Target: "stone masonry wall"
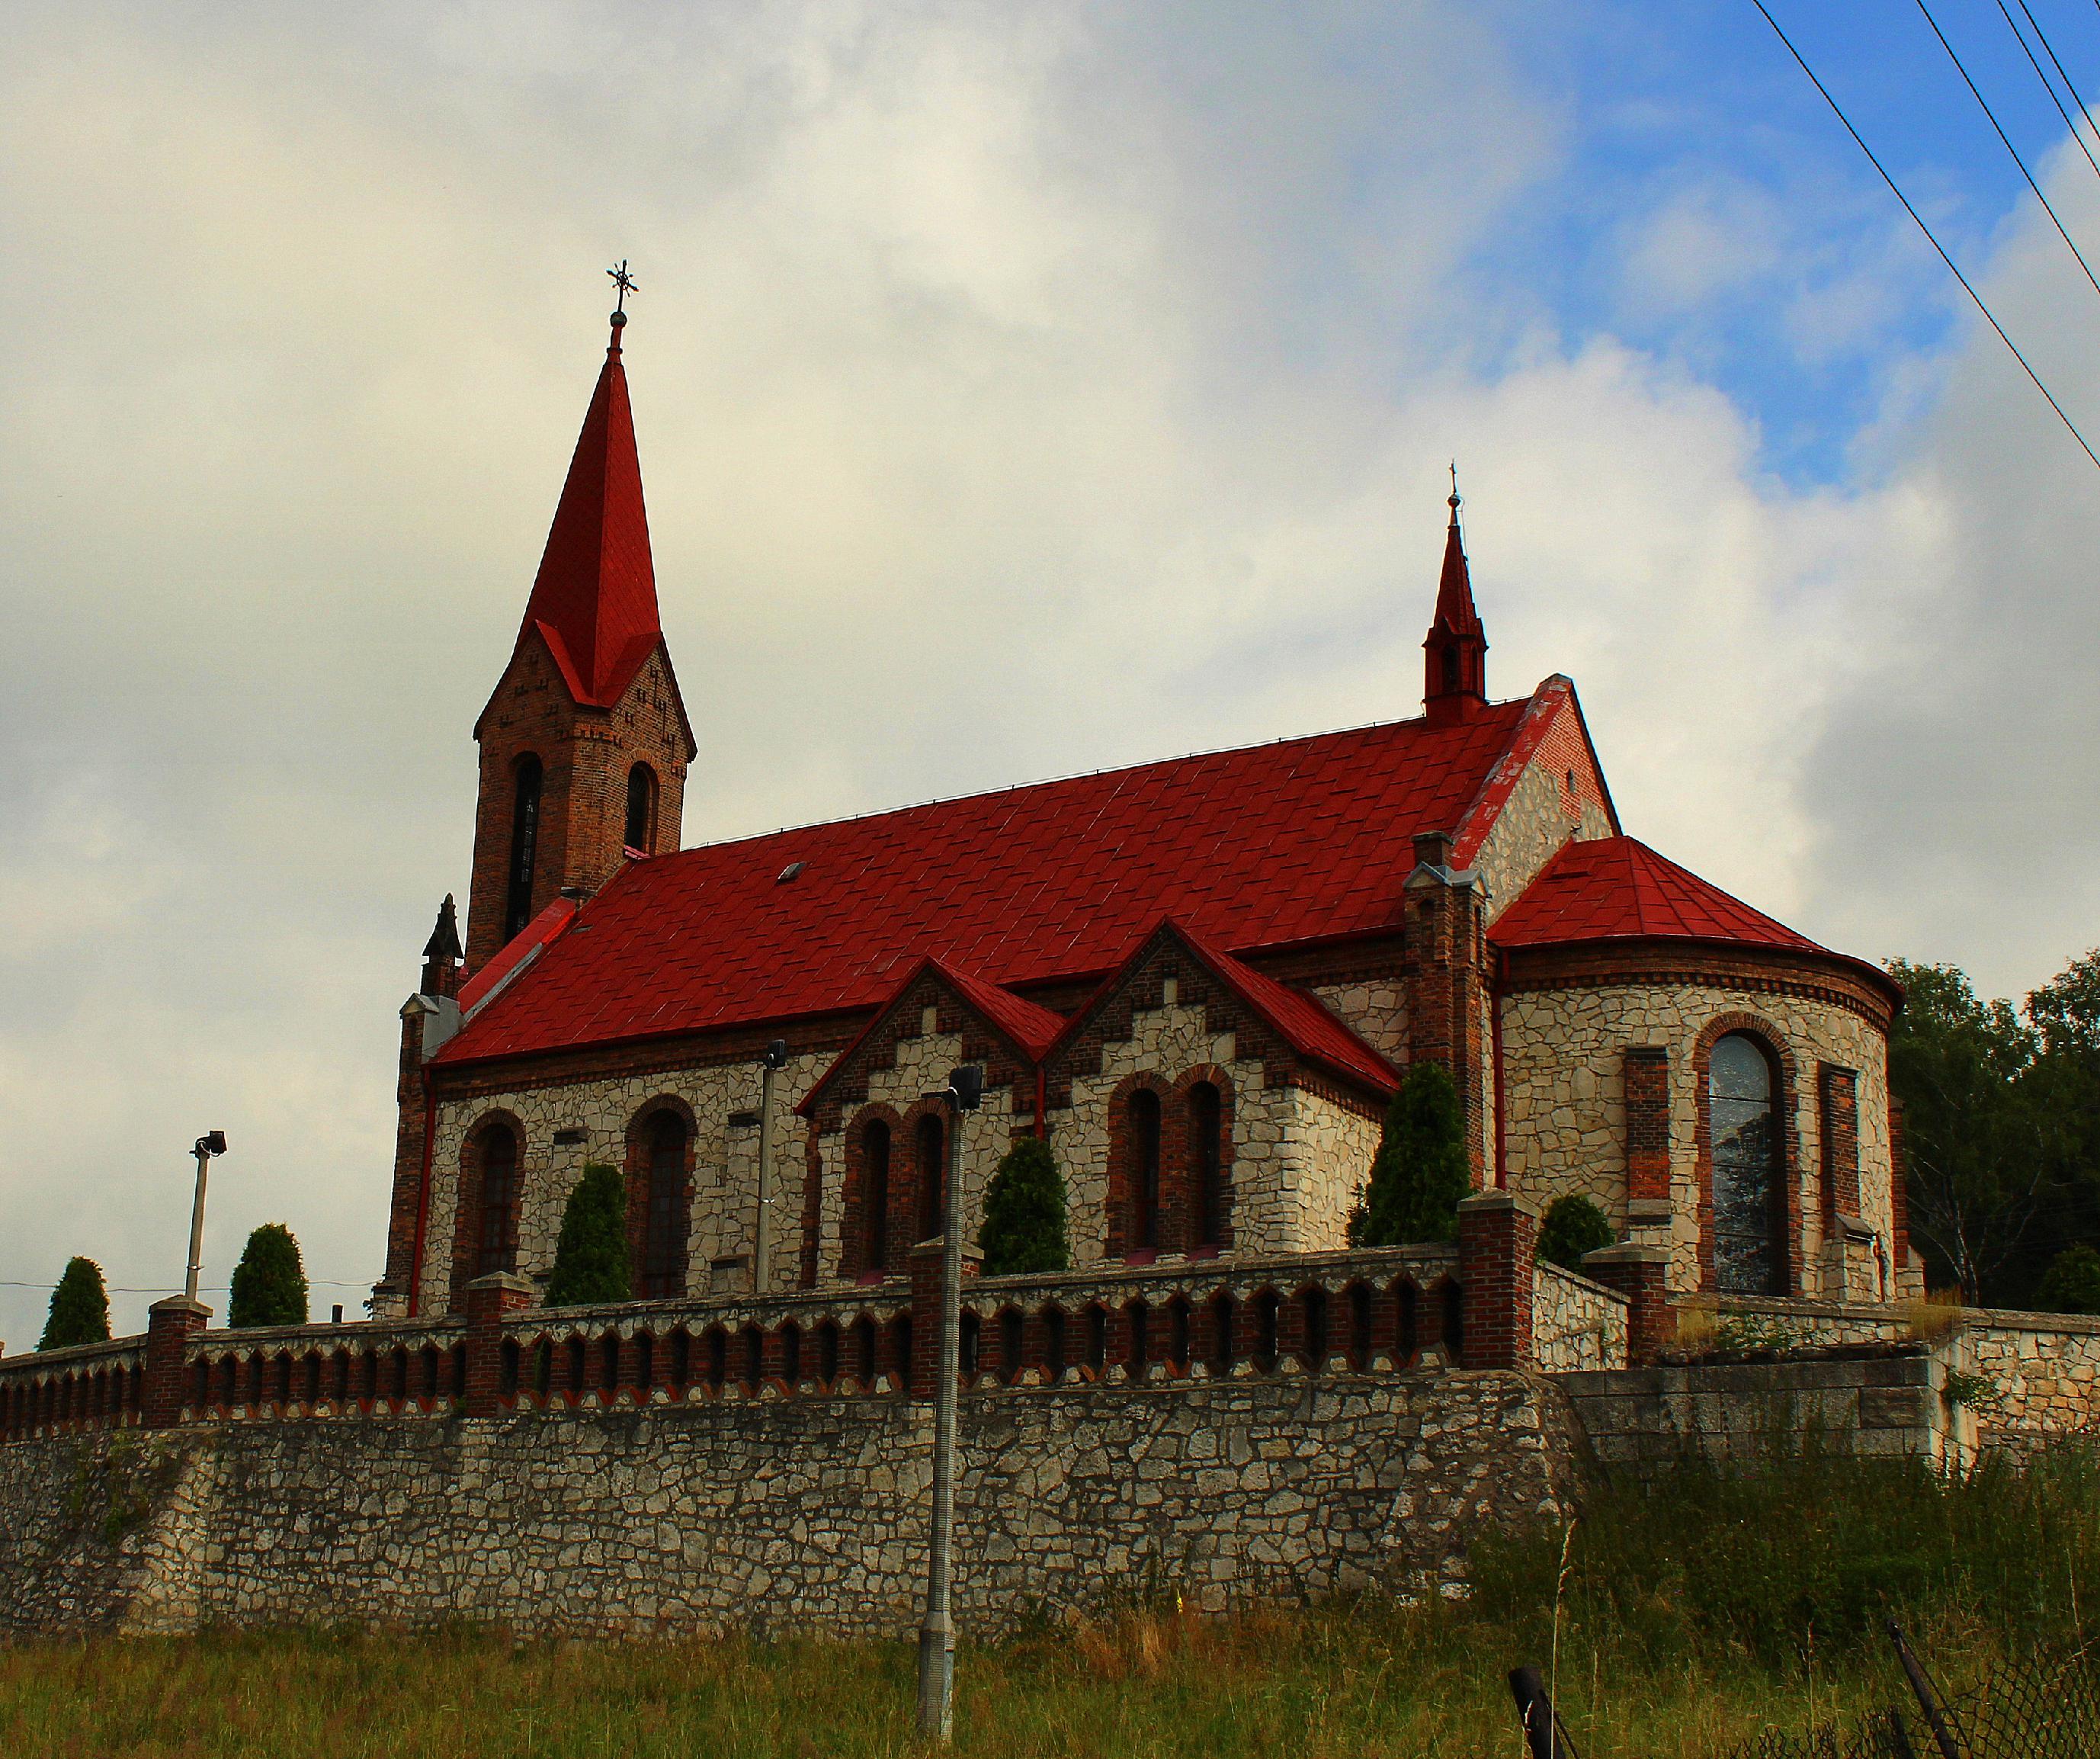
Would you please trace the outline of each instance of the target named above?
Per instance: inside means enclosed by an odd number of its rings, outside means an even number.
[[[1676,1218],[1671,1237],[1670,1286],[1688,1290],[1699,1286],[1696,1160],[1697,1098],[1692,1069],[1692,1041],[1717,1015],[1742,1013],[1767,1021],[1798,1061],[1798,1078],[1792,1097],[1799,1147],[1802,1265],[1812,1291],[1822,1271],[1821,1128],[1815,1071],[1824,1060],[1857,1070],[1860,1219],[1887,1241],[1892,1222],[1885,1040],[1877,1030],[1847,1008],[1783,995],[1689,985],[1632,984],[1520,991],[1504,1001],[1506,1135],[1510,1186],[1543,1208],[1571,1190],[1591,1195],[1624,1232],[1626,1200],[1622,1058],[1628,1045],[1662,1045],[1669,1050],[1670,1181]]]
[[[1624,1295],[1542,1259],[1535,1263],[1533,1306],[1534,1362],[1539,1371],[1551,1372],[1622,1368],[1627,1364],[1629,1302]]]
[[[207,1621],[252,1625],[351,1620],[415,1627],[465,1620],[544,1636],[749,1629],[902,1637],[919,1615],[933,1420],[924,1405],[814,1399],[473,1421],[256,1423],[139,1434],[43,1438],[8,1444],[0,1480],[0,1633],[190,1630]],[[1147,1587],[1180,1591],[1206,1611],[1354,1592],[1422,1593],[1462,1576],[1467,1540],[1485,1524],[1560,1518],[1574,1450],[1565,1402],[1547,1382],[1516,1374],[1447,1372],[1236,1381],[1167,1390],[1060,1388],[965,1396],[956,1593],[959,1621],[973,1635],[993,1634],[1038,1608],[1085,1605]]]

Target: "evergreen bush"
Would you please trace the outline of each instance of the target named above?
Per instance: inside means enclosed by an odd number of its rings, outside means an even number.
[[[1348,1226],[1352,1245],[1380,1246],[1448,1241],[1457,1237],[1457,1205],[1471,1188],[1462,1106],[1449,1073],[1440,1065],[1423,1059],[1413,1063],[1390,1103],[1371,1173]]]
[[[547,1305],[554,1306],[618,1302],[633,1298],[626,1231],[626,1200],[624,1182],[618,1170],[608,1165],[588,1163],[567,1202],[557,1244],[555,1261],[546,1295]]]
[[[51,1296],[46,1326],[38,1348],[46,1350],[107,1341],[110,1336],[108,1298],[102,1271],[95,1262],[77,1255],[70,1259]]]
[[[984,1275],[993,1275],[1065,1270],[1069,1266],[1065,1189],[1048,1142],[1030,1134],[1015,1139],[1001,1160],[987,1188],[980,1242]]]
[[[2041,1310],[2080,1315],[2100,1315],[2100,1253],[2089,1245],[2080,1243],[2064,1249],[2054,1258],[2039,1287],[2037,1300]]]
[[[1584,1253],[1615,1244],[1615,1234],[1604,1211],[1592,1199],[1579,1193],[1569,1193],[1555,1199],[1547,1210],[1538,1239],[1537,1257],[1580,1274]]]
[[[308,1288],[298,1241],[284,1223],[258,1226],[249,1235],[231,1281],[227,1324],[234,1328],[303,1324],[308,1319]]]

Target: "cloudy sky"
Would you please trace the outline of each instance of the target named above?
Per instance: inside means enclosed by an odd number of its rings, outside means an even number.
[[[1960,961],[1992,992],[2018,995],[2100,938],[2094,562],[2100,482],[1747,2],[1334,5],[721,4],[109,7],[12,0],[0,16],[0,1337],[29,1346],[64,1257],[88,1252],[126,1291],[180,1282],[194,1136],[223,1127],[204,1281],[221,1286],[249,1227],[285,1219],[305,1241],[317,1306],[357,1304],[381,1267],[397,1010],[437,900],[465,882],[477,711],[504,662],[603,344],[607,263],[629,257],[642,286],[627,343],[666,627],[702,748],[686,795],[689,842],[1048,775],[1413,714],[1454,455],[1498,695],[1561,670],[1577,679],[1628,829],[1807,931],[1861,954]],[[2100,444],[2100,303],[1910,0],[1771,3],[2061,398]],[[1933,5],[2076,237],[2100,248],[2100,175],[2076,148],[1990,0]],[[2080,89],[2100,98],[2100,15],[2079,0],[2029,0]]]

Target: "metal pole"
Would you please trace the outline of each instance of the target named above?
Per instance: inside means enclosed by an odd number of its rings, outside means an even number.
[[[196,1300],[200,1272],[202,1235],[205,1207],[207,1169],[212,1154],[201,1138],[192,1151],[197,1163],[190,1235],[184,1298],[192,1302]]]
[[[963,1222],[959,1149],[962,1118],[975,1107],[982,1087],[981,1069],[958,1069],[943,1094],[949,1112],[944,1174],[940,1347],[934,1393],[935,1429],[929,1582],[925,1615],[920,1634],[918,1731],[943,1746],[951,1744],[955,1635],[951,1608],[955,1464],[960,1358],[960,1298]]]

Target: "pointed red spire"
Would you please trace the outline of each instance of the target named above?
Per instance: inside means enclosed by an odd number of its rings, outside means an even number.
[[[1447,539],[1434,618],[1425,642],[1425,705],[1431,720],[1440,724],[1463,720],[1485,704],[1485,657],[1488,645],[1473,597],[1458,516],[1461,499],[1457,490],[1454,469]]]
[[[641,477],[620,343],[626,315],[615,313],[611,343],[575,451],[526,612],[521,635],[537,624],[579,703],[607,706],[616,701],[662,637]]]

